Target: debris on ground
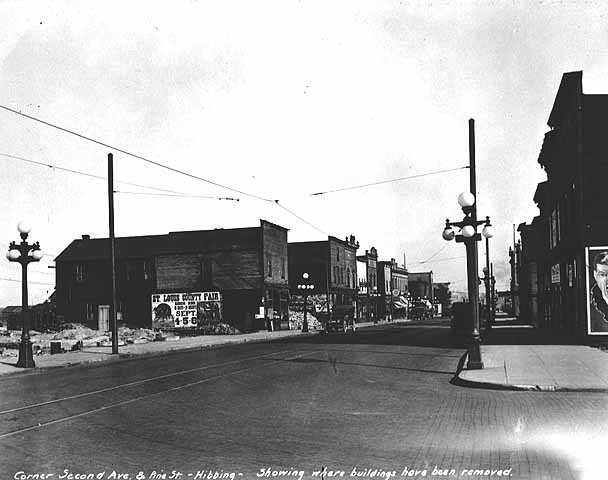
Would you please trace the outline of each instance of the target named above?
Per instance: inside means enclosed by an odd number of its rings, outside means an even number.
[[[290,330],[301,330],[303,325],[304,313],[303,311],[299,311],[289,310],[289,326]],[[315,315],[310,312],[307,312],[307,321],[309,330],[322,330],[323,326],[321,322],[317,319]]]
[[[111,333],[93,329],[77,323],[65,323],[59,332],[41,332],[30,330],[30,336],[34,354],[55,353],[80,350],[84,347],[99,346],[112,346]],[[142,344],[150,342],[167,341],[174,341],[180,339],[180,332],[171,332],[161,331],[145,328],[130,328],[125,326],[118,328],[118,346],[123,346],[127,344]],[[14,330],[0,333],[0,357],[11,357],[17,355],[22,332]],[[233,335],[241,333],[232,326],[224,323],[219,323],[183,333],[190,335]],[[59,347],[55,344],[54,348],[59,348],[59,351],[52,349],[51,343],[60,343]]]

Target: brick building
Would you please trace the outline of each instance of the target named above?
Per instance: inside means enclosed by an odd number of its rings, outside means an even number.
[[[303,273],[308,273],[307,283],[314,285],[314,289],[309,292],[315,299],[316,314],[321,318],[325,315],[329,317],[336,315],[343,317],[347,315],[354,319],[356,304],[356,252],[359,245],[352,234],[343,241],[330,235],[326,241],[292,242],[288,245],[290,289],[292,295],[301,295],[296,286],[302,282]]]

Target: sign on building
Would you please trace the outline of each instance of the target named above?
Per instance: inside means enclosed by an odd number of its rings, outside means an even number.
[[[215,324],[220,323],[222,319],[221,296],[219,291],[206,292],[168,293],[156,293],[151,296],[152,308],[152,328],[157,329],[190,328],[199,328]]]
[[[560,264],[556,264],[551,266],[551,283],[554,284],[559,284],[561,279],[560,274]]]
[[[586,272],[587,314],[588,335],[608,335],[608,246],[602,247],[586,247],[585,254],[587,267]]]

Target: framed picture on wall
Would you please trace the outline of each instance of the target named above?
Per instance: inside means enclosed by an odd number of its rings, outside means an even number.
[[[587,333],[590,335],[608,335],[608,246],[587,247],[585,253],[586,276],[587,312]]]

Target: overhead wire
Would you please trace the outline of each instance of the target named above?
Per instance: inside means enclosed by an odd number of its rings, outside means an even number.
[[[107,182],[107,177],[90,173],[59,166],[34,160],[11,154],[0,152],[0,156],[2,156],[21,161],[41,166],[48,167],[52,169],[80,175],[102,180]],[[162,188],[154,186],[146,185],[118,180],[115,179],[116,183],[142,188],[184,196],[188,196],[191,195],[177,191]],[[210,196],[207,198],[216,198],[238,200],[230,197],[214,197]]]
[[[449,246],[449,245],[447,242],[444,246],[428,258],[425,260],[418,262],[412,262],[415,264],[421,264],[429,262],[429,261],[435,257]]]
[[[53,169],[58,170],[102,180],[107,181],[107,177],[51,164],[38,161],[11,154],[0,152],[1,156]],[[205,198],[221,200],[240,201],[240,198],[228,197],[218,197],[188,194],[176,191],[153,186],[117,180],[116,183],[164,192],[171,195],[165,195],[170,196],[186,198]],[[325,232],[295,213],[295,212],[281,205],[277,199],[272,202],[284,210],[301,221],[311,226],[321,232],[327,234]],[[115,193],[138,195],[161,195],[159,194],[152,194],[145,192],[129,192],[114,190]]]
[[[177,168],[149,159],[145,157],[88,136],[58,125],[24,113],[6,106],[0,104],[0,108],[7,111],[64,132],[105,147],[167,170],[222,188],[256,199],[267,202],[273,202],[273,200],[266,198],[231,187]]]
[[[419,174],[415,175],[384,180],[363,184],[351,186],[343,187],[325,191],[318,192],[310,194],[310,196],[317,196],[326,194],[339,192],[369,187],[384,184],[402,181],[417,178],[444,173],[456,171],[469,168],[468,164],[467,166],[463,166],[454,168],[435,171]]]
[[[200,195],[191,194],[163,193],[141,192],[122,191],[118,190],[114,190],[114,193],[130,195],[155,196],[173,197],[184,198],[193,198],[214,199],[218,200],[239,201],[239,198],[225,197],[220,197]]]
[[[49,286],[55,286],[55,284],[53,283],[49,283],[32,281],[28,280],[28,284],[33,284]],[[0,277],[0,280],[4,281],[17,282],[21,284],[22,280],[3,277]]]
[[[416,262],[414,262],[420,264],[427,263],[436,263],[441,262],[454,260],[459,259],[463,259],[467,257],[465,256],[458,256],[456,257],[452,257],[436,259],[432,261]]]
[[[310,222],[304,219],[293,211],[280,204],[278,200],[267,198],[238,189],[194,174],[150,159],[141,155],[133,153],[127,150],[102,141],[56,124],[22,112],[4,105],[0,104],[1,109],[80,138],[105,147],[132,157],[167,170],[222,188],[235,192],[248,197],[275,204],[293,216],[317,230],[325,234],[326,233]],[[339,188],[311,194],[311,196],[315,196],[378,185],[450,172],[468,168],[469,166],[456,167],[458,168],[447,169],[404,177],[380,181],[359,185]],[[71,169],[63,169],[67,172]]]
[[[279,200],[275,200],[275,204],[292,215],[321,233],[328,235],[328,233],[324,231],[315,225],[301,217],[291,210],[281,204]]]

